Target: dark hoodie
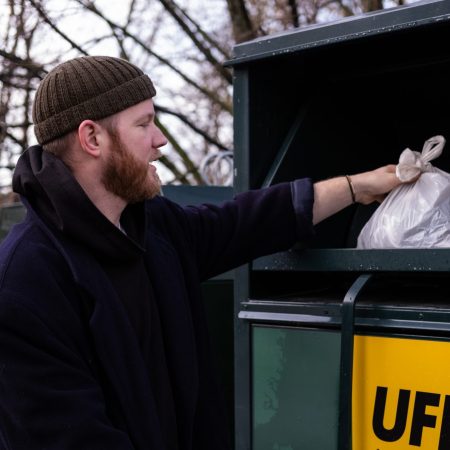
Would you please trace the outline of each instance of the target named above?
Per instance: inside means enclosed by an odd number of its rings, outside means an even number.
[[[28,211],[25,221],[14,228],[2,244],[0,254],[0,448],[7,450],[65,450],[77,448],[85,450],[165,450],[177,446],[179,450],[229,450],[230,445],[222,397],[216,382],[200,290],[201,281],[249,261],[253,258],[289,248],[298,240],[308,240],[312,234],[313,189],[310,180],[300,180],[242,194],[221,206],[207,205],[183,208],[161,197],[127,207],[121,219],[126,236],[104,217],[88,199],[67,168],[56,157],[43,153],[41,147],[32,147],[20,157],[14,177],[14,189],[21,194]]]

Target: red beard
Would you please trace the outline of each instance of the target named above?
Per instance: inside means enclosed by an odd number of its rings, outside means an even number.
[[[102,176],[102,181],[106,189],[126,201],[128,204],[135,203],[152,198],[160,192],[161,184],[158,175],[146,164],[139,161],[132,154],[116,132],[111,130],[109,133],[113,144],[113,151],[111,152]]]

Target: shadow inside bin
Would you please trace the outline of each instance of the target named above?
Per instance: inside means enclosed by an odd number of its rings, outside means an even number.
[[[371,217],[381,204],[375,202],[369,205],[358,205],[353,209],[353,213],[351,221],[348,229],[346,241],[346,247],[351,248],[357,248],[357,243],[358,237],[366,223],[370,220]]]
[[[312,242],[308,247],[317,248],[356,248],[359,234],[365,225],[380,205],[379,203],[375,202],[369,205],[355,204],[332,216],[315,226],[315,236]],[[306,246],[300,244],[294,248],[303,248]]]

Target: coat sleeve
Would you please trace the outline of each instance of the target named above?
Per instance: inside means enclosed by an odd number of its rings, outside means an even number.
[[[254,258],[290,248],[298,241],[308,241],[313,235],[312,215],[313,197],[313,187],[310,179],[301,179],[291,183],[283,183],[265,189],[250,191],[236,196],[234,200],[227,202],[220,206],[210,205],[183,208],[182,221],[196,259],[201,279],[205,279],[245,263]]]

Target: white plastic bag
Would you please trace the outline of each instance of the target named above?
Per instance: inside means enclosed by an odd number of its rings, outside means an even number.
[[[450,247],[450,174],[432,166],[429,162],[440,155],[445,144],[445,139],[441,136],[436,136],[426,141],[421,154],[407,149],[402,152],[396,171],[398,178],[403,181],[412,181],[418,174],[423,173],[415,183],[401,185],[393,190],[386,198],[363,228],[358,238],[357,248],[364,249],[387,248],[423,248]]]

